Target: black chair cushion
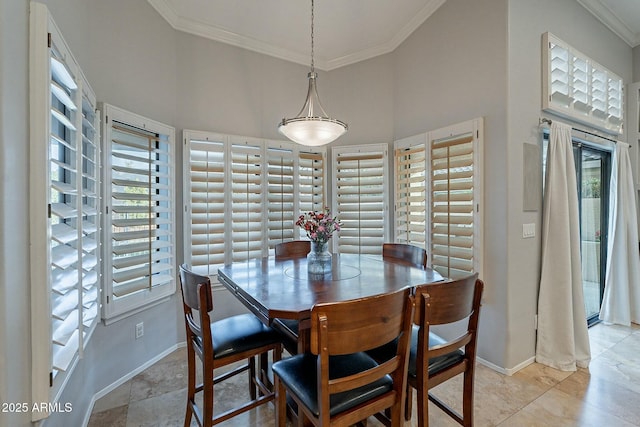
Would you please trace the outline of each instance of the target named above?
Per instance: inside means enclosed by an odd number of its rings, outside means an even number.
[[[290,319],[276,318],[273,323],[276,329],[281,329],[287,333],[295,336],[299,336],[299,321],[294,319]]]
[[[270,328],[261,323],[260,320],[251,314],[241,314],[210,323],[213,342],[214,359],[217,359],[270,344],[279,342],[279,336]]]
[[[299,321],[294,319],[290,319],[276,318],[271,325],[273,329],[277,331],[281,337],[281,341],[287,351],[292,355],[298,354],[297,348],[298,344],[299,326]]]
[[[464,353],[459,349],[452,352],[429,360],[429,367],[428,369],[430,376],[460,361],[464,358]],[[397,340],[394,340],[389,343],[369,351],[367,353],[376,360],[388,360],[396,354],[397,344]],[[416,375],[416,364],[418,336],[419,327],[414,325],[412,329],[411,343],[409,359],[408,374],[414,378]],[[429,347],[430,347],[448,342],[431,331],[429,337]]]
[[[273,370],[292,393],[315,415],[319,416],[317,381],[317,356],[305,353],[276,362],[273,366]],[[392,378],[388,375],[373,383],[348,391],[334,394],[330,396],[330,415],[333,416],[356,406],[361,403],[392,390],[393,384]],[[330,379],[335,379],[361,372],[378,365],[367,353],[356,353],[348,355],[331,356],[329,362],[329,373]]]
[[[454,351],[434,358],[429,359],[428,371],[429,375],[433,375],[455,364],[464,359],[464,353],[459,349]],[[417,373],[416,369],[417,349],[417,343],[418,339],[417,328],[415,328],[412,334],[408,372],[409,376],[416,377]],[[434,333],[429,333],[429,347],[441,344],[445,344],[447,341]]]

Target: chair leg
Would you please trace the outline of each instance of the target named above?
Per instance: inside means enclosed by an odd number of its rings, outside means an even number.
[[[257,396],[256,389],[257,391],[256,378],[256,370],[255,357],[251,356],[248,360],[249,368],[248,372],[249,378],[249,386],[250,396],[251,400],[255,400]]]
[[[184,427],[190,427],[191,423],[192,413],[193,413],[190,402],[187,402],[187,406],[185,416]]]
[[[429,425],[429,417],[428,410],[429,406],[428,397],[428,391],[423,387],[417,387],[417,409],[418,423],[418,427],[424,427]]]
[[[187,356],[188,385],[187,392],[187,402],[186,407],[184,427],[190,427],[191,421],[193,414],[193,409],[190,403],[195,401],[196,377],[195,358],[195,354],[193,348],[191,347],[191,343],[188,343]]]
[[[407,384],[406,394],[405,399],[405,408],[404,417],[406,421],[410,421],[412,416],[412,406],[413,394],[411,385]]]
[[[286,397],[286,390],[276,374],[274,384],[276,395],[276,427],[286,427],[287,412]]]
[[[473,370],[472,366],[471,371],[464,372],[463,397],[463,422],[464,427],[469,427],[473,426],[474,397]]]
[[[213,423],[214,405],[214,393],[213,370],[213,366],[209,363],[205,363],[203,366],[203,390],[202,394],[203,402],[202,420],[203,424],[202,427],[211,427]],[[208,375],[204,374],[208,371]]]
[[[389,413],[390,423],[391,427],[401,427],[404,423],[402,415],[402,406],[406,403],[400,401],[390,407],[390,415]]]

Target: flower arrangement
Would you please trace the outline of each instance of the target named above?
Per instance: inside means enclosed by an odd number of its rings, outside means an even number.
[[[337,217],[331,215],[330,209],[325,207],[324,211],[320,212],[310,212],[300,215],[295,224],[305,230],[307,235],[312,242],[321,243],[326,243],[331,238],[333,233],[340,231],[341,224],[337,218]]]

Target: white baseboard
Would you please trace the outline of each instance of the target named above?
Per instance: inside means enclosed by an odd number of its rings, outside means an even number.
[[[520,370],[531,364],[535,362],[535,356],[526,360],[512,368],[508,368],[508,369],[500,367],[490,362],[478,357],[477,358],[477,362],[491,369],[507,376],[511,376]]]
[[[164,351],[128,373],[111,384],[94,394],[90,402],[89,407],[82,424],[85,427],[87,426],[89,421],[96,401],[102,397],[103,397],[118,387],[134,377],[154,364],[178,349],[186,346],[186,341],[174,345]]]

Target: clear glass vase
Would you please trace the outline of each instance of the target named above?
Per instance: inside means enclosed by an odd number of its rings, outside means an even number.
[[[308,274],[326,274],[331,272],[332,268],[332,256],[328,249],[328,242],[317,242],[311,241],[311,249],[307,257]]]

